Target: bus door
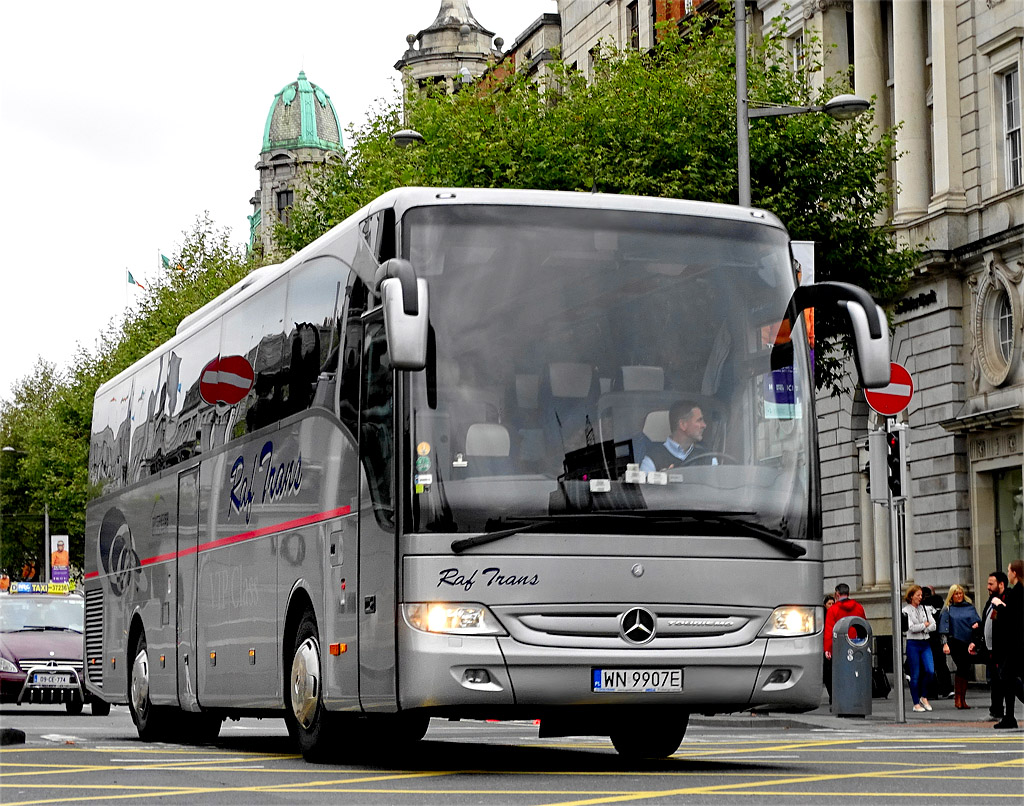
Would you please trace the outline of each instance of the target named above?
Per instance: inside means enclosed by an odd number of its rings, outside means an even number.
[[[176,652],[178,700],[181,708],[188,711],[198,711],[197,689],[196,620],[196,586],[198,555],[199,521],[199,465],[178,475],[178,502],[175,570],[176,582]]]
[[[400,617],[397,611],[395,526],[396,520],[394,405],[393,370],[390,363],[382,318],[374,315],[363,326],[359,435],[360,460],[359,573],[359,678],[360,702],[364,711],[393,712],[397,707],[396,658],[396,619]]]

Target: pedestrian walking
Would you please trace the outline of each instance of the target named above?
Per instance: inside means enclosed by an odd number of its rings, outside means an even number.
[[[835,623],[846,616],[858,616],[862,618],[866,618],[863,606],[850,597],[850,589],[847,583],[838,583],[835,588],[835,602],[826,612],[824,634],[823,638],[825,662],[823,668],[830,706],[832,702],[832,634]]]
[[[1024,576],[1024,561],[1018,559],[1010,562],[1007,571],[1007,579],[1010,584],[1003,596],[994,598],[991,618],[993,622],[993,654],[996,664],[1004,702],[1004,717],[992,727],[998,729],[1016,729],[1018,725],[1014,713],[1016,699],[1024,700],[1024,684],[1021,679],[1021,671],[1024,660]]]
[[[955,665],[954,684],[954,704],[957,709],[966,709],[970,708],[966,701],[967,688],[971,666],[975,663],[975,659],[968,651],[974,632],[980,625],[981,618],[964,588],[957,583],[950,587],[940,616],[938,634],[944,656],[941,663],[945,664],[945,656],[951,657]]]
[[[1004,595],[1008,580],[1005,573],[997,570],[988,575],[987,584],[988,598],[981,612],[981,627],[975,631],[968,649],[971,655],[977,654],[986,666],[986,674],[990,690],[990,702],[989,717],[997,721],[1001,720],[1004,714],[1002,691],[993,652],[993,633],[994,621],[992,617],[994,600]]]
[[[934,665],[930,647],[928,641],[930,633],[936,629],[936,623],[929,610],[922,605],[923,594],[921,586],[913,585],[907,592],[902,612],[907,618],[906,653],[910,676],[910,688],[914,712],[932,711],[932,706],[925,695],[931,678],[934,674]]]

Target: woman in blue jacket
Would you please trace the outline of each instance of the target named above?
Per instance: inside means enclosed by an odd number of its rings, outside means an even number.
[[[972,633],[978,626],[981,619],[976,609],[962,586],[955,584],[950,587],[940,618],[939,631],[944,653],[952,656],[956,669],[954,679],[954,701],[956,709],[966,709],[970,708],[966,701],[969,667],[977,661],[967,651],[972,639]]]

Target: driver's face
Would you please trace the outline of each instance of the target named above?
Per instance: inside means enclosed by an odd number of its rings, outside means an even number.
[[[680,430],[694,442],[698,442],[702,440],[706,425],[704,417],[700,408],[696,406],[687,418],[680,420]]]

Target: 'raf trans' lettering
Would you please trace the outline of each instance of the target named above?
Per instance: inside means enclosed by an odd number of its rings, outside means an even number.
[[[231,469],[230,476],[229,513],[243,514],[246,524],[250,521],[252,503],[258,498],[258,503],[274,502],[299,493],[302,482],[302,459],[301,454],[292,460],[275,464],[273,441],[267,441],[262,447],[250,473],[246,473],[244,456],[238,456]],[[258,475],[262,477],[262,485],[260,491],[257,479]]]
[[[499,586],[505,587],[516,586],[536,586],[539,582],[539,574],[533,574],[502,574],[500,567],[489,567],[481,571],[474,569],[468,576],[456,568],[448,568],[440,571],[437,587],[444,585],[463,588],[467,592],[471,590],[476,583],[479,572],[486,581],[484,587]]]

